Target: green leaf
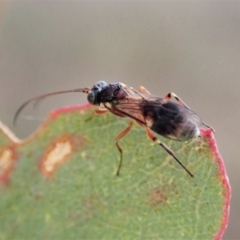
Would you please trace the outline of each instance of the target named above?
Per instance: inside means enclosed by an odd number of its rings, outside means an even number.
[[[129,119],[115,117],[109,113],[99,116],[92,117],[92,110],[85,106],[63,109],[53,112],[37,131],[27,139],[20,141],[16,140],[5,126],[1,126],[0,143],[0,178],[2,182],[0,208],[0,239],[7,239],[181,239],[221,239],[228,221],[230,194],[230,188],[223,163],[217,149],[213,134],[210,130],[202,130],[203,139],[197,139],[187,142],[174,141],[158,137],[169,146],[188,169],[194,174],[194,178],[190,177],[171,156],[167,155],[163,149],[149,140],[143,128],[136,125],[125,138],[120,141],[123,152],[123,164],[119,177],[115,175],[120,156],[115,144],[115,137],[128,125]]]

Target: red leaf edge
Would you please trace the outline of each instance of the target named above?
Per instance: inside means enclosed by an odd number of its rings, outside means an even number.
[[[219,166],[219,169],[222,183],[225,191],[224,196],[225,194],[224,213],[224,214],[222,218],[222,222],[221,227],[215,237],[215,240],[221,240],[226,229],[228,224],[229,219],[230,207],[231,193],[231,189],[229,179],[227,175],[226,170],[223,159],[222,158],[219,152],[216,141],[214,137],[214,132],[210,129],[201,129],[201,133],[203,137],[205,137],[208,141],[210,147],[214,158],[217,162]]]

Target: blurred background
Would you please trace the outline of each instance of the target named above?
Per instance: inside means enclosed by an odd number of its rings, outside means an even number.
[[[47,92],[85,87],[90,87],[99,80],[104,80],[108,82],[123,82],[136,88],[140,85],[144,86],[152,93],[159,96],[163,96],[171,91],[177,94],[209,124],[215,128],[218,146],[226,166],[233,192],[232,196],[230,220],[224,239],[240,239],[240,224],[239,157],[240,118],[240,1],[83,1],[8,1],[0,0],[0,118],[17,136],[22,138],[27,136],[34,131],[47,115],[49,111],[62,106],[85,103],[86,95],[76,93],[57,96],[44,101],[37,110],[33,110],[31,106],[27,108],[20,117],[17,128],[12,126],[13,115],[20,104],[30,98]]]

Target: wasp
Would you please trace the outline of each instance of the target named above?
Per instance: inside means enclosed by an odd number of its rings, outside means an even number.
[[[81,92],[87,94],[87,99],[89,103],[99,107],[94,110],[94,114],[103,114],[109,112],[119,117],[128,117],[130,120],[129,125],[115,138],[116,146],[120,154],[120,159],[117,170],[116,175],[119,175],[123,160],[123,151],[119,143],[120,139],[126,136],[133,126],[134,122],[145,128],[148,137],[154,142],[161,146],[166,152],[172,156],[191,177],[194,176],[180,161],[169,147],[158,139],[153,133],[154,132],[164,137],[180,141],[186,141],[200,136],[200,127],[205,126],[213,130],[213,128],[202,121],[200,117],[194,112],[175,94],[171,92],[164,97],[163,98],[152,95],[147,89],[141,86],[137,90],[120,82],[116,83],[108,83],[104,81],[99,81],[91,88],[83,88],[71,90],[61,91],[46,94],[30,99],[21,105],[14,116],[14,126],[22,109],[31,102],[35,102],[36,103],[47,97],[59,94],[74,92]],[[173,97],[177,101],[170,101]]]

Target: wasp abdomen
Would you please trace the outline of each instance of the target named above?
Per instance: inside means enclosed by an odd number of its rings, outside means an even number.
[[[200,133],[199,128],[202,124],[201,119],[195,113],[188,109],[174,102],[170,102],[155,104],[148,104],[146,101],[142,106],[143,114],[145,118],[147,126],[155,132],[165,137],[171,138],[176,140],[180,140],[182,141],[191,139],[197,137]]]

